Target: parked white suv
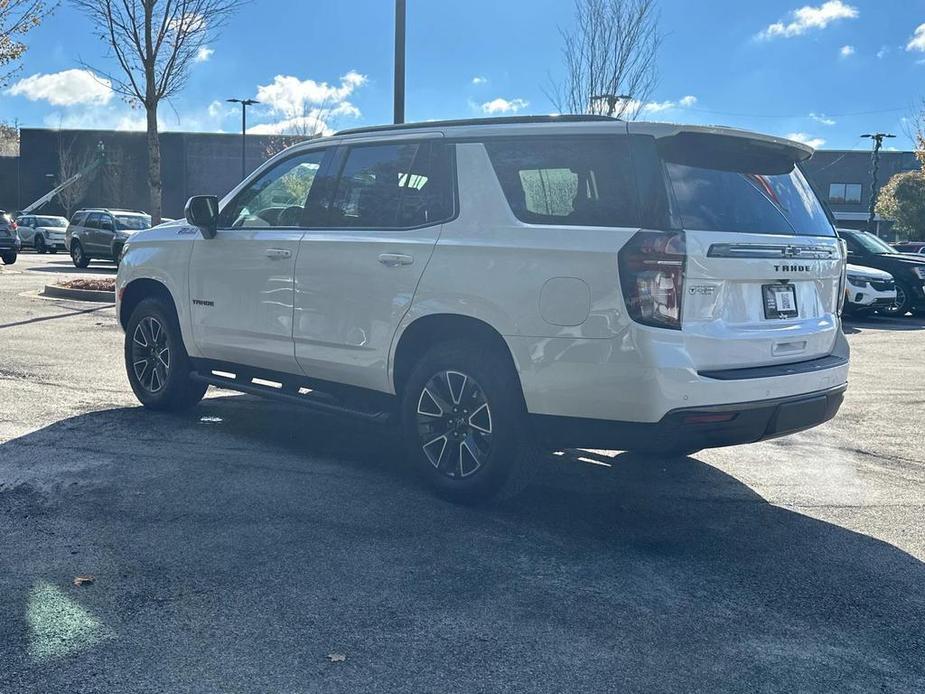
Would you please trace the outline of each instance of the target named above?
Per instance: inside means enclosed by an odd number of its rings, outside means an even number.
[[[269,160],[223,199],[196,196],[187,204],[187,220],[140,233],[129,239],[118,274],[118,308],[129,380],[142,404],[158,410],[192,406],[211,384],[371,420],[397,419],[416,465],[437,490],[458,500],[505,493],[521,484],[536,447],[588,447],[676,454],[779,436],[815,426],[835,416],[846,388],[849,350],[837,317],[844,293],[844,250],[826,213],[798,166],[813,150],[795,142],[733,130],[574,116],[460,121],[358,129],[298,145]]]

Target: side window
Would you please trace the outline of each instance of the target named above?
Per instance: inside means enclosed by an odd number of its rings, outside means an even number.
[[[84,227],[91,229],[100,229],[100,213],[90,213],[87,217],[83,224]]]
[[[85,217],[85,213],[81,212],[76,212],[72,217],[70,221],[70,225],[78,226],[82,223]]]
[[[514,215],[522,221],[534,224],[614,227],[639,226],[640,217],[637,205],[633,171],[627,138],[618,136],[575,136],[571,137],[526,137],[507,140],[487,140],[485,144],[494,169]]]
[[[102,230],[109,231],[115,231],[115,225],[114,220],[112,216],[107,214],[100,214],[98,221],[98,228]]]
[[[325,150],[313,150],[287,158],[265,172],[241,191],[231,203],[222,210],[219,222],[220,228],[250,228],[303,227],[303,215],[305,204],[325,154]]]
[[[27,217],[18,219],[18,226],[26,227],[30,227],[34,226],[32,223],[31,218]]]
[[[423,181],[420,176],[413,175],[411,169],[420,145],[408,143],[354,146],[348,151],[336,187],[331,212],[331,225],[336,227],[365,228],[394,228],[398,226],[402,192],[408,189],[422,189],[428,181]]]

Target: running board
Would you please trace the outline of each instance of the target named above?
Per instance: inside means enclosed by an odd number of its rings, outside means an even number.
[[[190,375],[191,380],[209,385],[268,398],[297,405],[324,414],[360,419],[368,422],[382,424],[388,423],[392,418],[391,413],[384,411],[370,411],[352,407],[336,402],[330,402],[327,395],[317,391],[301,388],[294,392],[287,392],[282,384],[270,385],[261,385],[245,381],[230,373],[228,377],[192,371]],[[270,381],[262,381],[266,383],[274,383]]]

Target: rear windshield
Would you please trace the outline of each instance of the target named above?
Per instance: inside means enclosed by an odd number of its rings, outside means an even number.
[[[667,168],[677,208],[683,227],[687,229],[761,233],[783,235],[835,236],[834,230],[813,190],[799,169],[795,167],[791,172],[782,174],[745,173],[667,162]]]

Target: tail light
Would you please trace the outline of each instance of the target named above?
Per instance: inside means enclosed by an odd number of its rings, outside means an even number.
[[[618,254],[621,287],[629,315],[635,321],[644,325],[681,330],[681,304],[686,256],[683,232],[658,232],[640,231],[634,235]]]
[[[11,231],[16,232],[18,228],[18,226],[16,222],[14,221],[12,221],[10,227],[11,225]]]

